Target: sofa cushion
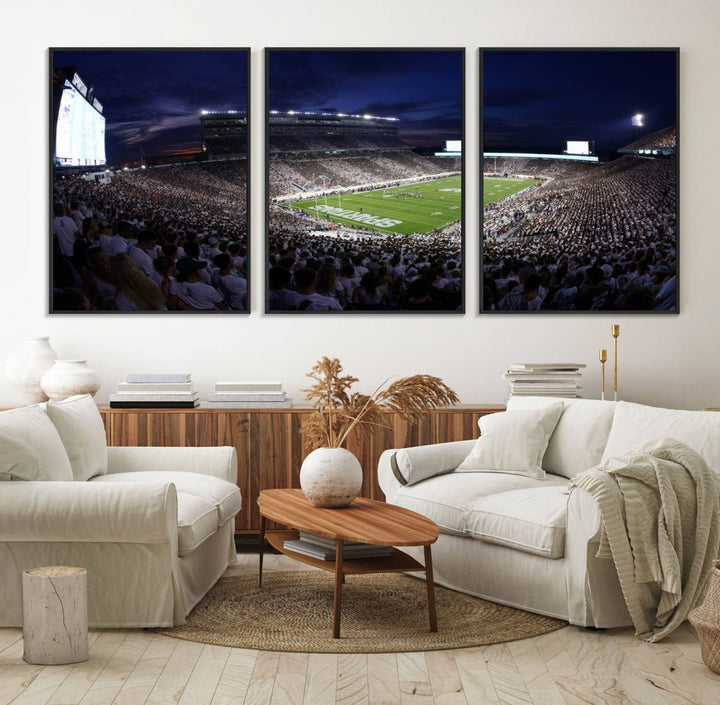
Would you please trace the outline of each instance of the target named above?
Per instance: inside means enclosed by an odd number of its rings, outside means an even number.
[[[216,527],[223,524],[229,519],[235,516],[241,509],[241,499],[240,492],[237,486],[229,482],[212,476],[196,473],[176,471],[134,471],[136,472],[114,473],[93,478],[92,482],[154,482],[163,481],[172,482],[176,487],[178,493],[185,493],[199,497],[210,502],[216,509]]]
[[[566,482],[560,485],[537,487],[514,490],[478,499],[467,508],[467,531],[475,538],[488,542],[553,559],[563,558],[565,551],[568,492]]]
[[[478,422],[481,434],[467,458],[457,467],[456,472],[495,472],[521,474],[540,479],[545,477],[542,462],[550,437],[563,411],[563,403],[556,403],[543,408],[502,412],[481,417]]]
[[[75,481],[84,481],[107,472],[108,460],[105,429],[101,416],[91,395],[80,395],[58,402],[48,402],[45,406],[46,413],[58,432],[69,457]]]
[[[459,473],[455,472],[425,480],[424,482],[399,488],[394,497],[395,504],[428,517],[438,525],[442,533],[464,535],[468,534],[468,510],[475,502],[484,497],[519,489],[544,487],[551,485],[567,486],[567,479],[547,474],[545,481],[521,475],[498,473]]]
[[[60,436],[44,410],[36,405],[0,412],[0,480],[31,480],[73,481],[73,470]]]
[[[672,438],[684,443],[700,454],[714,473],[720,477],[720,413],[666,409],[626,402],[618,402],[607,444],[602,458],[603,462],[611,458],[622,456],[645,441],[663,438]]]
[[[542,463],[543,469],[547,472],[571,478],[578,473],[594,467],[601,462],[612,424],[616,402],[587,399],[564,399],[562,403],[564,407],[563,412],[551,436]],[[553,403],[557,403],[557,399],[550,397],[513,397],[508,401],[507,410],[516,410],[540,408]]]
[[[217,509],[212,502],[196,495],[178,491],[177,495],[178,505],[178,555],[182,557],[191,553],[204,541],[216,532],[218,527],[217,520]]]

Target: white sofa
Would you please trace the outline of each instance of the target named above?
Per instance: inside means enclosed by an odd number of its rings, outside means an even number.
[[[241,508],[241,495],[236,485],[237,459],[234,448],[140,447],[107,447],[102,419],[91,396],[83,396],[57,403],[31,406],[0,412],[0,627],[22,627],[22,570],[47,565],[83,566],[88,572],[88,622],[92,627],[149,627],[179,625],[235,559],[234,518]]]
[[[379,482],[387,501],[431,517],[440,527],[440,537],[432,549],[436,583],[473,595],[523,609],[568,620],[571,624],[604,628],[632,625],[612,560],[595,558],[600,538],[600,516],[594,499],[581,488],[568,492],[568,479],[611,457],[620,456],[647,440],[669,437],[685,443],[701,454],[720,480],[720,413],[670,410],[623,402],[563,400],[563,409],[542,456],[543,478],[499,472],[470,472],[457,469],[477,444],[474,440],[387,451],[379,458]],[[513,412],[540,409],[559,400],[545,397],[511,398],[505,420]],[[421,550],[403,548],[422,561]]]

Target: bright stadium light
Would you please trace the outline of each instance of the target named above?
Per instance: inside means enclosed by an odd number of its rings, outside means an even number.
[[[209,111],[205,109],[204,109],[202,110],[201,111],[201,115],[205,115],[209,114]]]
[[[637,127],[641,127],[644,126],[644,117],[642,114],[638,113],[632,117],[632,125]]]

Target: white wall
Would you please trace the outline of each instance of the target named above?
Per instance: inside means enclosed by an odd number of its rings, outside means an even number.
[[[102,376],[101,403],[128,372],[174,369],[191,371],[203,394],[219,379],[280,379],[298,402],[306,373],[320,355],[338,356],[366,392],[387,376],[420,372],[440,375],[468,403],[504,401],[507,388],[499,376],[510,362],[568,360],[586,362],[585,397],[599,397],[600,377],[597,349],[611,347],[610,324],[620,322],[620,398],[661,405],[692,408],[720,405],[718,282],[720,235],[716,170],[720,163],[718,124],[720,117],[720,4],[715,0],[605,0],[596,3],[579,0],[446,0],[443,4],[426,0],[324,0],[249,2],[234,0],[153,2],[148,0],[51,2],[17,2],[4,10],[1,50],[5,79],[0,117],[3,140],[0,198],[2,204],[1,361],[26,337],[48,334],[60,358],[87,358]],[[248,316],[48,315],[47,50],[49,46],[69,47],[252,46],[252,267],[252,313]],[[264,46],[465,46],[467,50],[466,95],[466,203],[467,314],[460,316],[267,316],[262,313],[264,257],[263,50]],[[681,50],[681,314],[676,316],[630,315],[479,316],[478,307],[479,158],[478,53],[479,46],[679,46]],[[0,374],[0,407],[22,401]]]

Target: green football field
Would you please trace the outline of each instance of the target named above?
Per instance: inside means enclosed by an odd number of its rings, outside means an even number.
[[[462,217],[462,180],[460,175],[420,183],[359,193],[343,194],[294,202],[286,206],[338,223],[382,232],[408,234],[428,232],[448,225]]]
[[[483,195],[484,207],[491,203],[496,202],[533,185],[537,183],[536,181],[522,180],[507,178],[483,178]]]

